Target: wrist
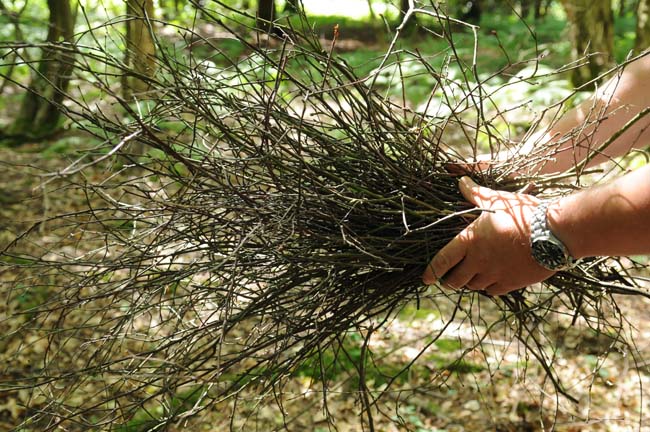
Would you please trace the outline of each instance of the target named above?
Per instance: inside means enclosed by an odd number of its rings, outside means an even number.
[[[549,270],[555,271],[564,270],[572,267],[576,264],[576,260],[562,240],[556,234],[550,226],[548,217],[549,207],[554,205],[555,201],[543,201],[538,204],[529,220],[530,240],[531,255],[538,264]]]
[[[587,255],[583,253],[581,238],[577,225],[571,216],[576,214],[572,209],[573,196],[571,195],[552,201],[548,206],[547,213],[547,224],[550,231],[564,244],[567,249],[569,254],[576,260],[584,258]]]

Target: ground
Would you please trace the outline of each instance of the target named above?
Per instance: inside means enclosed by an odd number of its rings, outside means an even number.
[[[445,308],[424,302],[419,309],[410,304],[369,341],[378,370],[392,375],[416,359],[413,365],[383,396],[372,411],[376,431],[533,431],[554,429],[560,431],[615,431],[650,430],[650,375],[646,359],[650,353],[650,300],[641,298],[619,297],[620,314],[631,324],[626,337],[636,345],[636,354],[588,329],[580,322],[573,324],[569,318],[559,318],[553,323],[559,336],[548,341],[550,350],[555,352],[555,369],[567,390],[578,402],[574,403],[562,397],[556,398],[545,373],[534,359],[522,355],[521,346],[507,333],[491,332],[489,338],[476,346],[477,335],[486,330],[487,322],[478,325],[465,321],[456,322],[445,331],[444,337],[431,344],[431,337],[446,323]],[[83,207],[83,197],[67,194],[67,199],[51,200],[49,192],[56,189],[56,182],[45,183],[42,174],[64,168],[69,162],[68,156],[41,152],[42,147],[34,145],[15,150],[1,149],[0,158],[5,169],[0,181],[0,239],[2,248],[34,222],[41,221],[54,214]],[[367,430],[354,371],[349,364],[350,370],[343,370],[330,381],[326,407],[334,426],[327,421],[321,383],[304,373],[288,379],[282,391],[285,397],[284,410],[288,430],[327,431],[331,426],[342,432]],[[229,419],[234,402],[228,401],[212,406],[178,426],[174,430],[225,430],[230,422],[241,430],[273,430],[283,425],[283,419],[271,395],[262,396],[248,389],[240,395],[239,410],[234,420]],[[48,346],[37,334],[22,333],[19,341],[11,335],[20,324],[22,315],[12,316],[26,299],[3,289],[0,316],[10,317],[0,322],[0,361],[4,365],[2,382],[11,381],[11,374],[27,375],[42,362]],[[0,393],[0,430],[9,430],[29,412],[40,407],[27,390]],[[367,384],[373,395],[386,388],[377,372]],[[38,228],[41,241],[51,241],[47,223]],[[93,388],[83,387],[75,393],[76,398],[93,393]],[[449,367],[450,362],[464,354],[463,367]],[[5,271],[1,276],[5,281],[13,276]],[[606,357],[602,356],[612,345],[615,349]]]
[[[369,339],[372,362],[365,381],[371,397],[382,395],[370,411],[376,431],[457,431],[639,431],[650,430],[650,325],[650,300],[639,297],[617,297],[618,312],[627,321],[622,328],[624,338],[635,346],[631,350],[604,329],[596,331],[579,319],[574,322],[570,310],[563,309],[546,324],[536,324],[548,337],[543,348],[553,359],[557,376],[574,402],[556,393],[547,373],[504,325],[487,331],[499,315],[487,305],[481,321],[459,317],[434,341],[449,319],[452,301],[443,300],[435,288],[430,298],[419,305],[408,304]],[[281,389],[282,409],[278,408],[276,393],[260,393],[254,388],[240,392],[237,397],[207,406],[199,414],[176,423],[171,430],[276,430],[284,427],[291,431],[370,431],[354,362],[342,360],[327,385],[327,398],[323,398],[324,386],[310,368],[302,368],[286,379]],[[46,175],[67,167],[76,157],[73,149],[84,146],[83,137],[64,135],[61,139],[24,145],[16,149],[0,148],[0,164],[4,168],[0,181],[0,251],[33,224],[35,245],[59,241],[48,217],[85,208],[86,198],[80,189],[58,193],[61,182]],[[15,280],[13,269],[0,259],[0,431],[10,430],[27,416],[46,407],[44,399],[25,389],[8,389],[7,384],[37,373],[50,351],[38,328],[22,327],[29,319],[29,309],[48,297],[47,287],[18,293],[3,282]],[[505,59],[501,52],[517,53],[516,61],[539,56],[553,68],[567,64],[568,40],[557,40],[566,22],[553,16],[539,23],[537,37],[532,45],[528,28],[512,16],[493,15],[483,22],[480,66],[489,65],[488,71],[499,69]],[[336,49],[365,76],[377,66],[386,47],[375,28],[362,21],[354,30],[344,17],[321,17],[320,36],[327,38],[339,23],[342,37]],[[553,77],[551,82],[505,86],[497,105],[519,104],[523,98],[542,98],[538,104],[544,107],[566,97],[566,85]],[[416,107],[430,97],[435,81],[415,69],[405,97]],[[338,1],[339,6],[314,0],[307,2],[309,14],[345,9],[347,17],[362,15],[366,0]],[[87,381],[83,387],[71,389],[68,402],[73,404],[96,395],[104,383]],[[426,54],[447,50],[447,46],[431,48],[432,43],[447,43],[424,33],[408,42]],[[82,368],[84,361],[79,345],[69,344],[64,353],[73,367]],[[349,355],[358,361],[362,331],[349,333]],[[7,112],[19,101],[19,91],[9,87],[3,95]],[[461,54],[472,57],[473,34],[460,32],[457,39],[470,42]],[[512,136],[523,131],[531,122],[512,112],[517,127]],[[107,173],[95,168],[86,171],[89,181],[102,178]],[[145,431],[147,427],[133,423],[114,430]],[[140,409],[134,417],[149,419],[159,414]],[[617,59],[626,58],[628,45],[618,44]],[[485,84],[499,88],[510,77]],[[223,44],[227,36],[207,33]],[[57,322],[51,317],[42,324],[54,328]],[[478,305],[466,300],[463,306],[470,311]],[[103,334],[88,334],[88,340],[100,340]],[[131,386],[138,379],[126,376],[124,380]],[[232,52],[241,55],[242,46],[234,46]],[[66,430],[85,430],[71,424]],[[177,28],[167,28],[171,35],[177,35]],[[387,386],[391,377],[397,377],[391,387]],[[375,14],[385,13],[377,7]]]

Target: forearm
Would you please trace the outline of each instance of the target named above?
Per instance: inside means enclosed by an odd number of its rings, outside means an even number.
[[[548,214],[549,228],[567,247],[572,255],[577,258],[592,256],[618,256],[650,253],[650,166],[646,166],[605,185],[590,188],[574,194],[564,197],[549,207]]]
[[[547,130],[538,133],[529,139],[531,145],[543,145],[548,146],[549,160],[538,167],[541,173],[562,172],[589,158],[592,165],[603,162],[613,157],[621,156],[634,148],[643,148],[650,140],[650,114],[641,118],[598,154],[597,150],[630,121],[647,107],[650,99],[650,56],[645,56],[628,65],[621,74],[612,78],[599,89],[592,99],[586,101],[564,115]]]

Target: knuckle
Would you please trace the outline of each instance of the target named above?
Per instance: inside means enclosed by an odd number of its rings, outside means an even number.
[[[466,286],[467,279],[464,274],[456,271],[448,277],[444,278],[443,283],[446,286],[452,289],[460,289],[464,286]]]
[[[444,253],[442,252],[435,256],[431,264],[434,275],[438,278],[442,276],[443,269],[446,269],[449,265],[449,261],[450,263],[449,257]]]
[[[457,289],[457,286],[456,286],[454,281],[445,279],[445,280],[442,281],[442,284],[446,287],[452,289]]]

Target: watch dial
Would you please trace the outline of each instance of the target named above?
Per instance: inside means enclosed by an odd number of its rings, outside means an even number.
[[[558,270],[566,268],[567,264],[567,259],[562,248],[558,245],[550,241],[542,240],[534,242],[531,246],[531,252],[534,258],[541,264],[548,269],[553,270]]]

